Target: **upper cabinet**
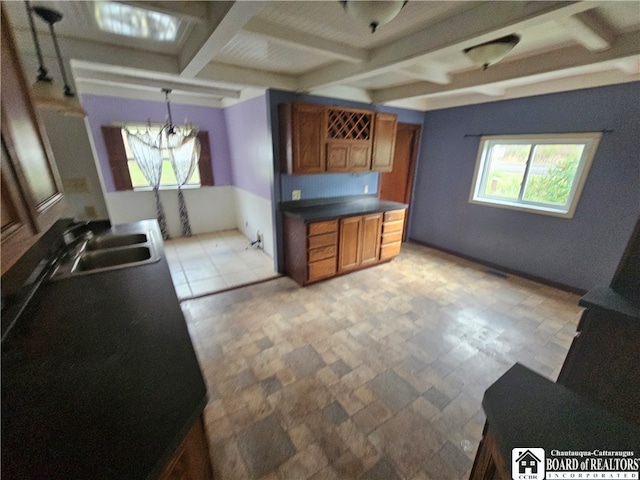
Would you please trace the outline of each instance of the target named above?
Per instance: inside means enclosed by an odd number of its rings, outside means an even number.
[[[2,94],[1,99],[1,125],[2,149],[1,180],[2,184],[1,209],[2,216],[1,245],[2,259],[1,268],[2,274],[9,268],[27,251],[40,235],[50,228],[61,216],[64,208],[61,182],[53,158],[47,137],[30,96],[28,83],[22,70],[6,15],[3,10],[0,49]]]
[[[387,172],[392,170],[394,144],[397,128],[397,118],[395,114],[378,113],[366,110],[340,107],[327,107],[319,105],[299,103],[280,104],[280,123],[282,171],[290,174],[351,173],[375,171]]]

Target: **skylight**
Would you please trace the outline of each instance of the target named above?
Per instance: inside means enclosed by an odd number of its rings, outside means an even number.
[[[96,22],[101,30],[118,35],[126,36],[165,42],[171,42],[175,41],[180,20],[173,16],[143,9],[124,4],[105,2],[96,2],[94,11]]]

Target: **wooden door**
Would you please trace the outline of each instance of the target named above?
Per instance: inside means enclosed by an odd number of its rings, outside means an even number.
[[[293,174],[300,174],[323,173],[325,170],[325,163],[324,146],[325,142],[324,133],[325,114],[324,107],[318,105],[302,104],[294,104],[292,117],[293,157]]]
[[[364,216],[362,221],[361,252],[361,266],[378,263],[380,252],[381,231],[382,223],[382,213],[373,214]]]
[[[372,165],[372,170],[383,172],[391,172],[394,167],[394,153],[398,124],[396,115],[384,113],[376,113],[375,118],[374,137]]]
[[[386,173],[380,173],[379,178],[378,196],[382,200],[393,201],[403,203],[410,204],[415,171],[415,165],[417,156],[420,134],[420,125],[399,123],[398,126],[394,150],[393,171]],[[403,241],[406,240],[408,213],[405,216],[405,225],[403,237]]]
[[[360,248],[362,233],[362,216],[351,217],[340,219],[339,248],[339,254],[338,271],[340,272],[357,268],[361,262],[361,248]]]

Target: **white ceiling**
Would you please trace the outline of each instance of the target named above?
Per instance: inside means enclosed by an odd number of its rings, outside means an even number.
[[[339,1],[247,1],[225,2],[181,1],[148,1],[120,2],[177,16],[181,20],[176,42],[157,42],[118,36],[100,31],[94,18],[95,1],[36,1],[32,5],[42,3],[61,12],[65,18],[55,26],[63,54],[73,74],[74,85],[78,92],[134,98],[163,99],[160,88],[173,88],[172,101],[222,107],[252,96],[269,87],[424,110],[640,80],[640,1],[589,1],[585,2],[523,1],[475,2],[465,1],[409,1],[396,18],[372,34],[366,25],[347,15]],[[35,80],[37,63],[24,2],[20,1],[3,2],[14,30],[27,75]],[[482,71],[463,54],[462,49],[510,34],[521,35],[521,42],[500,62]],[[60,77],[46,23],[35,19],[46,65],[53,77]]]

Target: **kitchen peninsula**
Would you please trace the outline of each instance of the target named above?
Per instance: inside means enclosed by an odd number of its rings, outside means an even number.
[[[5,479],[45,478],[50,479],[139,479],[170,478],[171,471],[190,472],[188,478],[212,478],[207,442],[201,415],[207,400],[206,388],[164,257],[159,229],[155,220],[113,227],[111,234],[150,234],[158,247],[156,261],[93,273],[65,276],[57,280],[45,280],[2,341],[2,474]]]

